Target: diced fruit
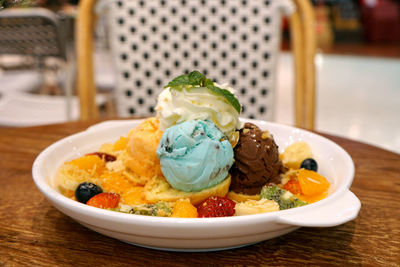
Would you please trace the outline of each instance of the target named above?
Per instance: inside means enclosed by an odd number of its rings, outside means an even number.
[[[307,204],[307,203],[299,199],[295,196],[289,191],[283,189],[276,185],[266,185],[268,186],[263,186],[263,187],[260,194],[260,198],[263,199],[267,199],[276,201],[279,205],[280,210],[289,209],[291,208],[303,206]]]
[[[103,160],[99,157],[95,155],[86,155],[84,156],[70,161],[69,164],[73,165],[92,174],[99,175],[102,173],[105,168],[105,165]]]
[[[169,217],[171,214],[173,206],[173,202],[161,202],[161,201],[154,204],[148,204],[136,205],[128,206],[130,205],[125,205],[123,213],[124,212],[140,215],[152,216]]]
[[[144,195],[144,187],[142,186],[132,186],[130,190],[123,193],[121,197],[123,198],[123,202],[128,205],[133,205],[144,204],[148,203]]]
[[[96,195],[102,193],[103,191],[101,187],[95,184],[86,182],[84,182],[80,184],[79,185],[75,191],[75,196],[78,201],[86,204],[88,201],[90,199]]]
[[[177,202],[176,200],[171,217],[186,218],[197,218],[198,214],[196,207],[191,204],[189,199],[179,199]]]
[[[312,158],[308,158],[306,159],[301,163],[300,168],[305,168],[303,169],[311,170],[317,172],[318,170],[318,165],[316,161]]]
[[[236,204],[235,209],[235,214],[236,216],[247,215],[277,211],[279,210],[279,206],[275,201],[266,199],[263,199],[259,200],[248,200],[244,202],[238,203]]]
[[[203,201],[197,206],[198,216],[199,217],[218,217],[233,216],[235,213],[235,207],[236,203],[226,197],[224,197],[212,196]]]
[[[76,199],[76,196],[74,199],[75,193],[75,191],[73,190],[63,189],[65,188],[59,187],[60,190],[63,195],[69,198],[77,200]]]
[[[134,182],[133,184],[122,172],[115,172],[105,171],[100,177],[102,181],[102,186],[105,192],[114,192],[120,194],[127,191],[134,186]]]
[[[330,186],[330,184],[326,179],[326,178],[316,172],[304,169],[300,169],[298,173],[298,179],[300,186],[302,194],[306,196],[314,196],[319,195],[327,191]]]
[[[312,196],[298,195],[298,198],[308,203],[313,203],[323,199],[327,197],[328,193],[328,191],[325,191],[324,193],[317,195]]]
[[[111,162],[116,160],[116,157],[113,155],[103,152],[91,152],[93,153],[89,153],[85,155],[93,155],[97,156],[106,162]]]
[[[120,198],[120,196],[119,194],[111,193],[100,193],[91,198],[86,204],[90,206],[91,206],[104,209],[111,208],[115,208],[118,206]]]
[[[307,158],[312,158],[312,154],[311,149],[307,143],[303,142],[296,142],[286,148],[282,154],[280,156],[283,164],[289,168],[298,169],[299,169],[302,162]]]
[[[113,149],[117,151],[124,150],[126,148],[127,144],[127,142],[126,137],[121,137],[114,143],[113,148]]]
[[[301,194],[301,190],[299,182],[297,180],[291,179],[293,180],[289,180],[283,187],[283,189],[290,191],[291,193],[296,195],[297,194]]]

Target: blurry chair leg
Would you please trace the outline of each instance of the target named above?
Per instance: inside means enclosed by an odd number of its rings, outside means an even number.
[[[295,127],[304,127],[304,111],[303,113],[305,101],[304,82],[304,65],[303,63],[305,59],[304,56],[304,43],[302,32],[300,18],[298,11],[295,11],[290,18],[291,45],[291,48],[293,52],[294,60],[295,87]]]
[[[75,69],[75,65],[71,62],[67,62],[66,69],[66,75],[65,88],[66,104],[66,108],[67,120],[70,121],[72,120],[72,105],[73,91],[74,77]]]
[[[65,88],[66,104],[67,120],[70,121],[72,120],[72,100],[74,96],[74,90],[73,92],[74,85],[76,81],[76,63],[74,50],[73,45],[72,43],[67,43],[66,46],[66,62],[65,60],[66,67],[65,65],[66,73]]]
[[[41,84],[37,93],[42,94],[44,94],[44,90],[46,81],[45,69],[45,65],[44,58],[40,57],[35,57],[35,61],[36,69],[38,72],[40,76]]]
[[[114,95],[112,92],[107,92],[106,95],[106,100],[104,104],[105,110],[104,114],[102,115],[105,117],[109,117],[113,118],[118,116],[116,106]]]
[[[77,73],[77,86],[80,102],[80,112],[82,120],[95,119],[99,117],[98,109],[95,101],[96,89],[94,81],[93,62],[93,34],[95,17],[94,10],[93,10],[97,0],[83,0],[79,2],[78,18],[77,23],[75,28],[76,32],[77,63],[81,69]]]
[[[301,30],[302,34],[304,55],[303,65],[304,71],[304,93],[306,97],[304,99],[304,124],[302,127],[313,130],[315,126],[315,57],[316,45],[315,20],[315,16],[311,2],[307,0],[295,0],[302,23],[303,26]]]

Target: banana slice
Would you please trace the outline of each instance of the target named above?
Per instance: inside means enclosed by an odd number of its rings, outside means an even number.
[[[279,210],[279,205],[275,201],[266,199],[263,199],[259,200],[248,200],[244,202],[238,203],[236,204],[235,209],[235,215],[238,216],[247,215],[277,211]]]
[[[311,158],[313,157],[310,146],[307,143],[303,142],[296,142],[286,148],[282,154],[280,155],[282,162],[286,167],[294,169],[299,169],[302,162],[304,160],[307,158]]]

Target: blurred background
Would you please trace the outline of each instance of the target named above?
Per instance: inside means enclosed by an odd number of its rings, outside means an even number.
[[[400,154],[400,0],[312,0],[315,16],[318,51],[315,59],[317,92],[316,130],[372,144]],[[75,59],[74,38],[74,21],[78,6],[78,0],[0,0],[0,12],[14,8],[42,7],[52,11],[59,27],[60,43],[54,43],[55,51],[52,57],[15,56],[13,51],[2,48],[2,40],[7,39],[7,31],[12,32],[10,25],[0,21],[0,27],[6,28],[0,36],[0,127],[19,127],[62,122],[79,119],[78,103],[74,91]],[[284,18],[282,22],[281,54],[278,59],[278,70],[275,103],[274,122],[293,125],[294,121],[293,96],[294,75],[292,69],[293,60],[290,50],[290,35],[288,19]],[[96,48],[94,63],[96,71],[95,81],[99,92],[98,101],[102,118],[116,117],[115,109],[109,103],[116,80],[106,36],[107,33],[100,19],[95,32]],[[29,93],[40,97],[36,99],[37,113],[27,111],[34,106],[27,99]],[[54,97],[52,102],[46,100],[50,96]],[[39,39],[43,41],[50,32]],[[64,95],[71,96],[65,101]],[[44,31],[38,31],[38,36]],[[50,46],[49,41],[44,41]]]

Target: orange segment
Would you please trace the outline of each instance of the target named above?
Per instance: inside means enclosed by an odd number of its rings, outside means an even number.
[[[123,203],[129,205],[145,204],[148,203],[145,198],[144,193],[144,187],[136,185],[127,178],[123,173],[115,172],[104,172],[101,177],[102,181],[101,185],[104,191],[108,192],[112,192],[120,194]]]
[[[322,194],[311,196],[300,195],[296,195],[299,199],[308,203],[313,203],[325,198],[328,194],[328,191],[323,192]]]
[[[197,218],[198,215],[196,207],[195,207],[190,203],[189,199],[180,199],[175,202],[172,214],[171,213],[171,217],[186,218]]]
[[[102,187],[105,192],[114,192],[120,194],[129,190],[135,185],[127,179],[122,173],[116,172],[104,172],[102,176]]]
[[[88,172],[96,175],[100,175],[103,171],[105,168],[105,164],[103,160],[99,157],[95,155],[87,155],[70,161],[69,164],[71,164],[78,167],[79,168]]]
[[[129,205],[148,204],[148,202],[145,198],[144,191],[144,187],[142,186],[134,186],[136,187],[132,187],[129,191],[122,194],[123,200],[124,198],[124,203]]]
[[[113,150],[117,151],[124,150],[126,148],[127,144],[127,142],[126,137],[121,137],[114,143],[113,148]]]
[[[330,184],[325,177],[324,177],[316,172],[304,169],[300,169],[298,172],[298,179],[301,190],[302,195],[309,197],[310,196],[317,196],[322,194],[326,192],[330,186]]]

